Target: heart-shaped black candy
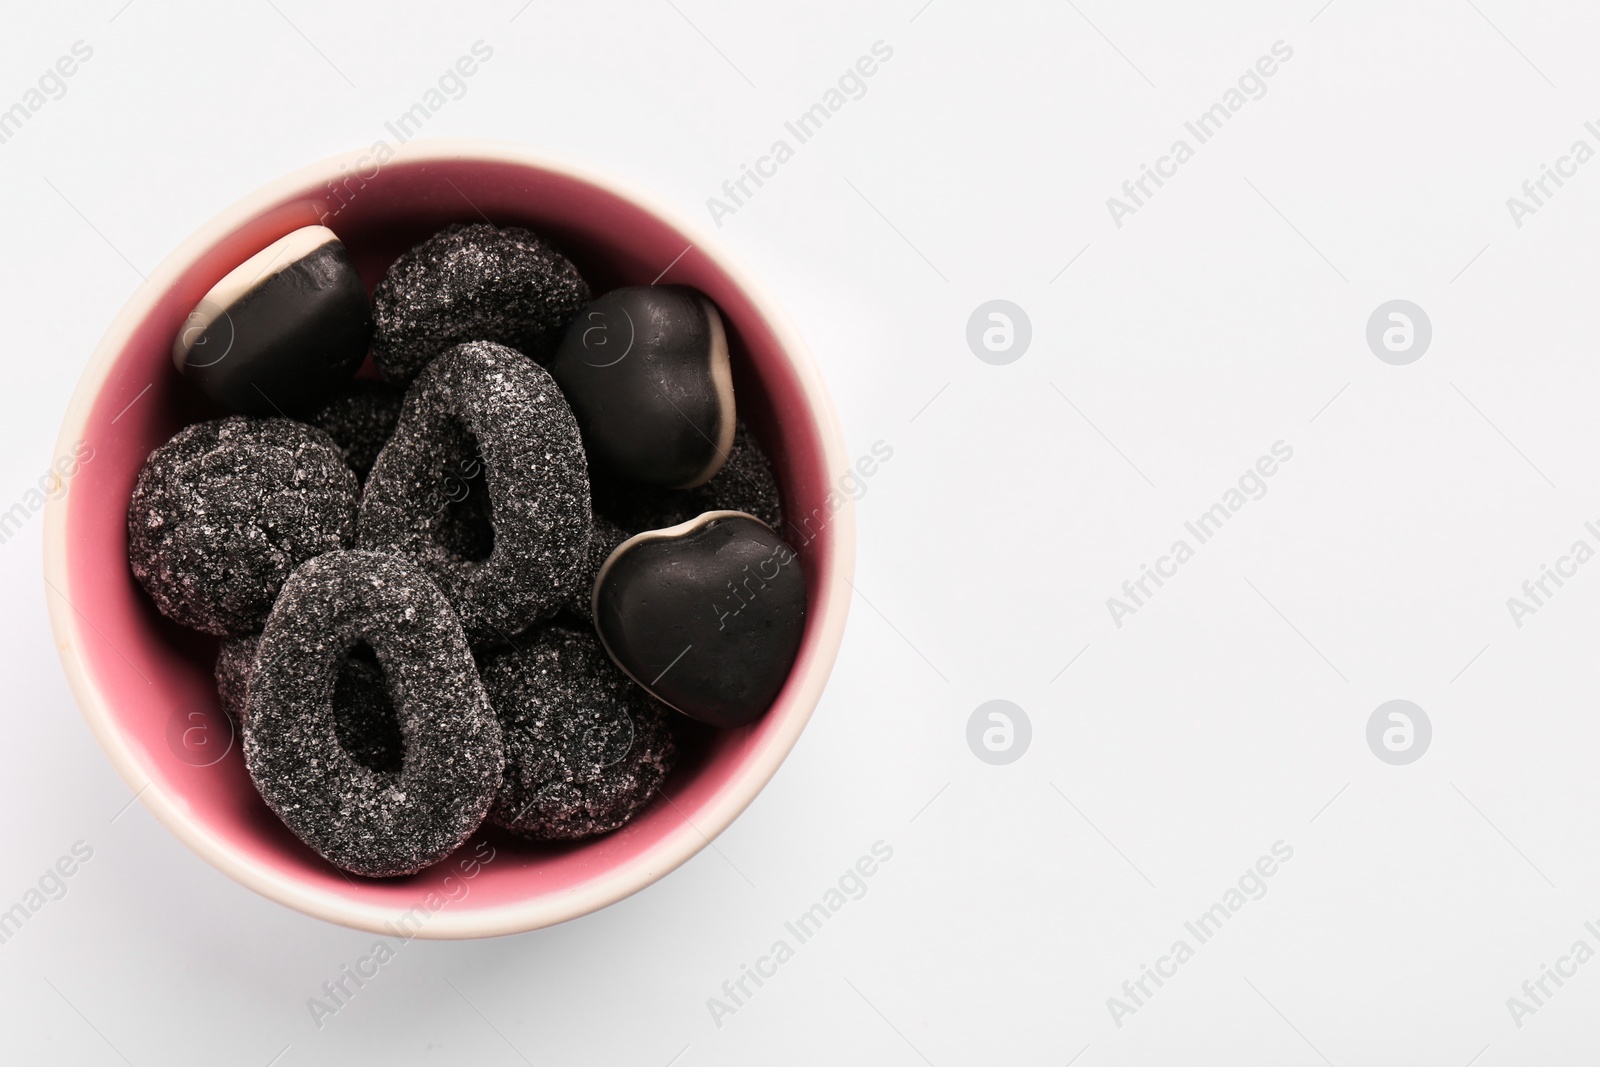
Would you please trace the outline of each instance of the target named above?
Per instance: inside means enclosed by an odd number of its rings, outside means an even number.
[[[690,717],[716,726],[737,727],[755,720],[772,704],[786,681],[800,646],[805,621],[806,585],[797,554],[764,523],[739,511],[708,512],[675,527],[638,534],[616,547],[596,578],[593,597],[595,625],[604,647],[619,666],[658,699]]]

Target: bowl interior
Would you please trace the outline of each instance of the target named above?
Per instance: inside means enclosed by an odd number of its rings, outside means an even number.
[[[123,770],[160,795],[189,826],[194,843],[273,896],[371,929],[435,894],[458,920],[472,913],[549,900],[551,907],[517,925],[541,925],[589,909],[575,904],[604,882],[620,895],[644,885],[697,850],[757,792],[811,710],[817,686],[800,680],[828,670],[834,649],[819,633],[837,548],[829,501],[829,413],[818,411],[778,326],[739,269],[631,195],[558,167],[520,160],[460,155],[308,170],[215,233],[184,246],[134,299],[113,333],[121,340],[83,414],[81,438],[93,452],[73,479],[65,502],[62,593],[82,626],[79,647],[70,650],[103,706],[97,731],[124,750]],[[180,628],[160,616],[131,575],[126,556],[126,507],[146,455],[186,423],[218,415],[174,369],[169,354],[174,335],[203,294],[235,265],[294,228],[320,221],[335,230],[354,254],[370,290],[396,255],[449,222],[482,220],[533,227],[556,239],[600,292],[624,284],[684,283],[705,291],[723,311],[733,356],[738,409],[772,458],[791,523],[784,536],[798,549],[809,591],[807,632],[790,682],[764,718],[738,731],[685,730],[684,762],[649,808],[622,830],[584,844],[537,847],[486,829],[454,857],[407,879],[371,880],[343,874],[302,845],[258,799],[217,699],[212,674],[216,640]]]

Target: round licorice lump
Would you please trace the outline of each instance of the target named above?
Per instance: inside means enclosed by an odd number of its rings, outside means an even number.
[[[376,327],[372,347],[375,365],[384,378],[400,383],[410,382],[430,360],[457,343],[480,340],[493,341],[539,357],[559,340],[561,330],[591,294],[578,269],[547,240],[528,229],[474,223],[450,225],[397,258],[373,293]]]
[[[720,314],[710,300],[696,290],[681,286],[636,286],[612,290],[585,306],[570,324],[548,366],[575,411],[592,464],[610,474],[653,486],[694,487],[711,479],[726,461],[735,433],[735,404],[726,334]]]
[[[374,327],[365,287],[347,249],[330,229],[316,224],[293,231],[239,265],[214,286],[188,316],[173,343],[172,356],[177,369],[219,405],[231,411],[254,415],[297,414],[315,410],[355,373],[365,357]]]
[[[359,547],[396,552],[418,560],[459,613],[472,640],[512,634],[555,613],[575,592],[588,543],[591,521],[588,473],[575,419],[547,371],[514,350],[486,341],[460,345],[431,362],[409,390],[399,422],[367,478],[358,525]]]
[[[590,631],[553,625],[522,635],[516,647],[495,655],[483,666],[483,683],[500,722],[506,753],[505,775],[488,820],[536,839],[565,840],[589,837],[617,829],[643,808],[667,777],[676,755],[665,709],[615,668]]]
[[[505,761],[501,732],[480,681],[464,634],[446,599],[420,569],[402,558],[370,552],[340,550],[302,564],[285,585],[261,636],[254,676],[249,681],[243,748],[247,768],[265,802],[299,838],[334,865],[365,876],[410,874],[443,858],[479,827],[500,785]],[[403,760],[399,771],[380,771],[362,765],[339,740],[336,680],[359,642],[370,645],[381,668],[403,739]]]
[[[340,743],[356,762],[375,771],[398,772],[402,766],[404,747],[397,717],[387,691],[383,671],[369,645],[362,643],[351,649],[336,678],[333,698],[335,731]],[[214,671],[222,708],[237,727],[242,727],[247,715],[249,682],[255,673],[260,634],[224,640],[220,645]]]
[[[333,441],[319,429],[288,419],[233,416],[187,426],[151,453],[137,479],[128,510],[129,558],[133,573],[163,614],[188,627],[223,636],[237,636],[260,630],[285,579],[303,560],[349,545],[354,535],[358,484]]]
[[[725,465],[708,483],[691,489],[665,489],[614,478],[591,471],[595,510],[628,530],[652,530],[677,525],[706,512],[728,510],[749,513],[779,532],[788,534],[779,490],[770,462],[748,427],[739,423]]]
[[[672,528],[639,534],[620,545],[607,560],[595,584],[593,613],[597,634],[615,663],[656,698],[694,719],[724,727],[741,726],[759,717],[780,693],[796,657],[803,632],[806,606],[805,580],[795,552],[767,526],[751,516],[735,512],[712,512]]]
[[[364,481],[384,443],[388,440],[399,417],[404,398],[404,390],[385,382],[373,379],[357,379],[347,384],[326,404],[306,420],[328,434],[339,447],[346,461],[360,480]]]

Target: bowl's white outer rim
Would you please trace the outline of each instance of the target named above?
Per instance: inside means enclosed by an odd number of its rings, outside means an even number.
[[[851,597],[855,552],[854,504],[847,504],[831,519],[834,555],[826,615],[813,621],[818,644],[811,668],[792,697],[796,710],[755,760],[750,761],[695,826],[686,822],[651,852],[561,896],[459,913],[447,907],[432,914],[414,936],[435,939],[487,937],[533,930],[588,914],[641,890],[698,853],[751,803],[790,752],[819,700],[841,644]],[[78,656],[86,622],[66,600],[65,533],[73,495],[70,491],[46,504],[43,526],[45,594],[52,628],[67,679],[90,729],[118,772],[157,818],[193,850],[228,875],[265,896],[310,915],[351,927],[389,935],[404,909],[358,903],[296,883],[237,852],[193,817],[182,802],[145,777],[138,757],[114,724],[109,699],[89,678]],[[437,139],[404,144],[395,159],[406,162],[471,159],[537,166],[598,186],[659,216],[688,235],[696,248],[735,279],[778,338],[803,388],[821,440],[827,472],[845,472],[849,463],[833,404],[799,332],[770,291],[722,241],[678,209],[619,177],[563,155],[508,143],[469,139]],[[125,304],[93,352],[69,403],[54,454],[66,454],[82,436],[89,412],[134,327],[158,297],[203,250],[291,191],[315,186],[371,153],[358,149],[313,163],[266,185],[229,206],[172,251]]]

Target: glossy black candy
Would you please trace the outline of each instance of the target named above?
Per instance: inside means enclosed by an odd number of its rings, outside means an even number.
[[[690,717],[716,726],[735,727],[754,721],[771,705],[787,678],[799,648],[805,620],[805,580],[795,552],[765,524],[739,512],[709,512],[681,525],[632,537],[613,552],[596,580],[593,606],[596,629],[608,653],[623,670],[658,699]]]
[[[735,429],[735,407],[726,336],[721,317],[711,302],[696,290],[679,286],[638,286],[614,290],[586,305],[569,325],[559,347],[547,364],[577,417],[591,465],[599,471],[649,485],[678,488],[702,485],[720,470],[732,446]]]
[[[209,397],[228,411],[256,415],[304,415],[325,404],[351,378],[365,357],[374,327],[366,291],[349,253],[332,231],[320,225],[294,230],[236,268],[215,285],[188,316],[172,345],[175,367]]]

